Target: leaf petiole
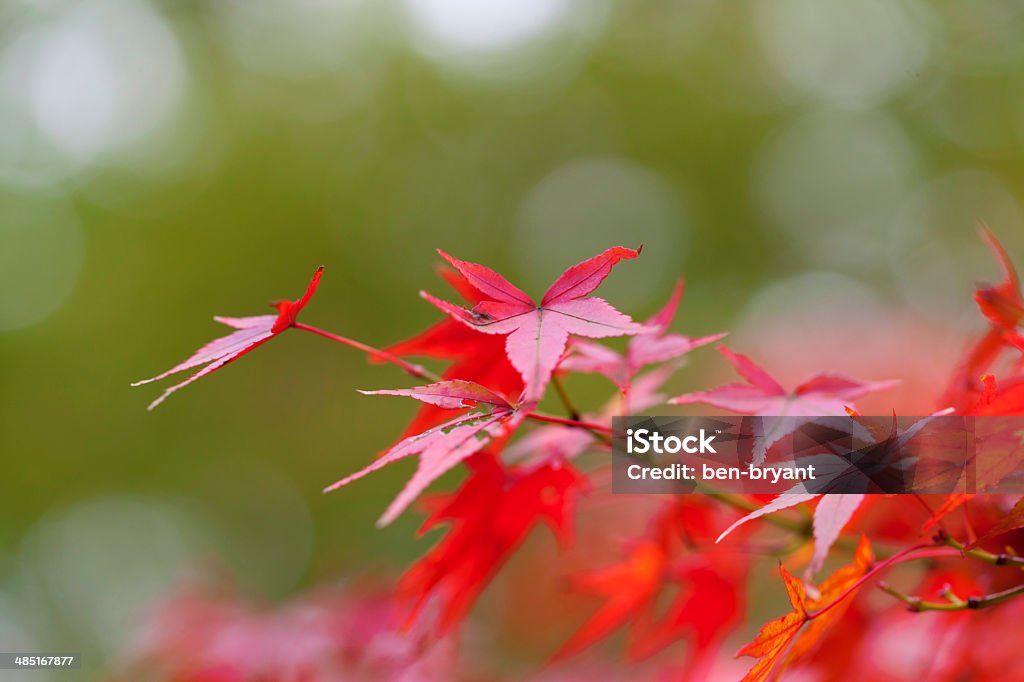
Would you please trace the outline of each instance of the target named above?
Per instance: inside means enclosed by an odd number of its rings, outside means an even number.
[[[332,333],[303,323],[295,322],[292,326],[297,329],[308,331],[359,350],[378,360],[391,363],[399,367],[412,376],[434,382],[442,381],[440,376],[417,364],[411,363],[395,355],[355,340]]]

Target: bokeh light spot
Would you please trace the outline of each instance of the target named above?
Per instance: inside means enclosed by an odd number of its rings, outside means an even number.
[[[452,50],[473,52],[511,49],[525,44],[551,30],[563,19],[570,5],[569,0],[492,0],[484,3],[471,0],[406,0],[404,4],[415,26],[428,37]]]
[[[555,169],[532,188],[521,205],[516,236],[519,256],[517,260],[525,270],[525,279],[538,294],[565,268],[614,245],[638,246],[642,243],[647,246],[641,258],[642,266],[631,269],[629,277],[611,278],[601,293],[623,305],[643,305],[661,297],[659,289],[672,279],[671,272],[679,272],[684,261],[690,226],[680,189],[657,172],[621,158],[596,157],[577,160]]]
[[[84,250],[84,239],[77,221],[60,196],[53,193],[21,194],[0,190],[0,268],[0,330],[22,328],[38,323],[58,310],[71,294],[77,281]]]
[[[762,47],[770,62],[785,80],[799,93],[837,102],[857,104],[881,98],[895,91],[911,79],[926,60],[929,52],[924,10],[915,3],[905,1],[867,0],[852,3],[839,0],[761,0],[755,6],[755,29]]]
[[[753,192],[755,203],[767,216],[773,229],[786,241],[786,249],[803,257],[808,264],[863,268],[885,267],[890,244],[891,216],[917,175],[916,152],[910,140],[893,120],[879,113],[853,114],[830,112],[800,119],[763,147],[753,167]]]
[[[181,104],[185,87],[185,71],[177,40],[164,21],[144,4],[97,0],[71,7],[54,21],[38,27],[24,38],[28,56],[24,96],[34,120],[50,143],[76,161],[82,163],[140,141],[157,128],[168,122]]]

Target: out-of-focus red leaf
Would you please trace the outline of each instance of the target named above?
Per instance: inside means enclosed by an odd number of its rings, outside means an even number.
[[[440,633],[446,632],[462,620],[480,593],[504,562],[539,521],[548,524],[564,546],[572,540],[572,515],[576,494],[587,489],[587,480],[568,464],[554,463],[526,471],[506,468],[488,453],[482,453],[471,460],[471,473],[456,493],[430,500],[434,511],[422,526],[421,533],[443,524],[450,524],[450,529],[441,541],[407,571],[400,581],[398,590],[400,598],[412,605],[407,625],[411,624],[431,597],[437,597],[442,605],[437,627]]]
[[[667,565],[667,557],[664,550],[658,543],[647,540],[638,543],[630,549],[628,557],[622,563],[572,576],[568,582],[573,590],[604,598],[606,602],[570,638],[553,656],[553,660],[560,660],[575,655],[604,638],[648,608],[660,589]]]
[[[997,536],[1017,529],[1024,528],[1024,498],[1020,498],[1015,504],[999,522],[993,527],[988,530],[980,537],[969,545],[969,548],[974,547],[987,540]]]
[[[992,325],[1004,329],[1012,330],[1018,326],[1024,317],[1024,299],[1021,295],[1019,278],[1012,262],[1003,245],[987,226],[983,225],[979,229],[981,236],[1003,270],[1004,278],[1002,282],[996,285],[979,285],[975,294],[975,299],[979,308]]]
[[[605,602],[553,656],[558,660],[580,653],[625,625],[631,628],[627,654],[634,660],[647,657],[680,640],[692,640],[698,657],[708,650],[737,624],[745,607],[744,594],[747,566],[736,557],[712,546],[689,551],[682,539],[712,523],[710,517],[715,510],[713,503],[695,499],[675,502],[664,508],[655,520],[648,535],[630,543],[624,561],[604,568],[582,572],[570,578],[570,586],[575,590],[602,598]],[[657,604],[666,587],[679,591],[664,613],[658,613]]]
[[[975,295],[976,304],[991,326],[969,349],[955,371],[942,399],[943,405],[953,405],[959,412],[970,413],[980,405],[984,408],[990,401],[981,400],[985,390],[979,383],[993,364],[1008,347],[1017,347],[1018,334],[1015,330],[1024,318],[1024,299],[1021,295],[1019,277],[1008,254],[1002,244],[990,229],[982,224],[980,234],[1003,271],[1004,279],[999,285],[978,284]],[[1016,396],[1005,396],[1005,403],[994,408],[988,407],[988,414],[1019,414],[1024,406],[1024,400]]]
[[[446,682],[458,678],[458,663],[453,639],[438,640],[426,628],[404,633],[396,626],[394,597],[377,586],[359,585],[357,590],[350,587],[316,590],[275,606],[252,603],[233,594],[198,586],[182,591],[152,605],[133,642],[106,679],[122,682],[150,681],[155,682],[309,682],[316,680],[379,680],[383,682]]]
[[[921,530],[922,534],[928,534],[947,516],[975,496],[972,494],[951,494],[945,500],[941,506],[935,510],[922,526]]]

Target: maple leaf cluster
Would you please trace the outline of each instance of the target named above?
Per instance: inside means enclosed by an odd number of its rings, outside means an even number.
[[[895,381],[865,381],[823,371],[789,389],[749,357],[722,344],[717,350],[743,381],[669,397],[663,388],[690,352],[723,339],[725,333],[691,337],[671,330],[684,289],[681,280],[660,312],[640,323],[593,294],[619,263],[640,257],[642,250],[616,246],[565,270],[537,301],[492,269],[438,252],[447,265],[439,271],[460,302],[420,293],[444,315],[433,327],[382,350],[297,321],[323,274],[320,267],[301,299],[276,303],[277,315],[215,319],[237,330],[210,343],[182,363],[144,383],[200,366],[198,372],[167,390],[151,406],[290,329],[310,332],[360,350],[374,362],[393,363],[418,380],[417,385],[363,393],[412,398],[422,406],[392,446],[361,469],[325,488],[335,491],[399,460],[414,459],[417,470],[381,515],[378,525],[387,525],[417,502],[428,514],[421,531],[447,526],[443,537],[399,579],[393,591],[401,610],[395,632],[416,632],[430,621],[424,641],[445,642],[456,636],[480,595],[537,526],[546,526],[564,550],[574,546],[574,520],[582,500],[607,495],[612,416],[646,411],[661,405],[695,405],[765,418],[768,427],[752,454],[756,464],[778,451],[801,424],[819,417],[858,415],[854,400],[894,387]],[[857,655],[873,660],[872,679],[909,679],[897,653],[880,657],[875,650],[888,640],[878,633],[923,630],[928,638],[956,639],[927,672],[941,679],[985,678],[997,668],[981,654],[991,633],[1014,614],[1024,616],[1020,559],[1012,549],[1024,524],[1024,500],[1005,495],[958,492],[942,496],[895,496],[810,492],[798,486],[776,497],[726,494],[686,495],[659,500],[641,530],[622,540],[610,560],[565,573],[564,587],[594,604],[551,656],[552,665],[581,655],[619,631],[626,632],[626,657],[637,663],[669,659],[685,680],[715,675],[724,645],[741,634],[748,615],[748,585],[777,571],[757,571],[767,554],[782,559],[776,574],[793,610],[766,624],[737,655],[755,659],[744,680],[765,680],[799,670],[816,679],[853,679],[849,664]],[[979,286],[974,298],[988,326],[952,370],[948,390],[936,400],[935,415],[1016,415],[1024,412],[1024,306],[1019,279],[1006,250],[986,227],[981,233],[1004,273],[1000,284]],[[564,377],[575,372],[605,376],[615,389],[605,406],[581,414],[565,388]],[[424,494],[442,475],[459,467],[466,475],[453,493]],[[909,568],[909,590],[882,582],[883,573],[897,564]],[[880,443],[900,445],[915,437],[916,429],[899,432],[876,434]],[[240,615],[216,612],[194,616],[203,628]],[[539,405],[550,393],[562,402],[564,416],[539,411]],[[881,606],[865,597],[867,585],[888,594]],[[446,364],[439,375],[410,359]],[[830,562],[840,566],[819,582],[817,577]],[[915,618],[921,611],[937,611],[937,621]],[[617,347],[594,340],[628,336]],[[1011,434],[1005,447],[1020,450],[1019,436]]]

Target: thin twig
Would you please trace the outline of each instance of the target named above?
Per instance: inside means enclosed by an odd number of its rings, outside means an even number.
[[[908,610],[912,612],[939,611],[951,612],[958,611],[975,610],[993,606],[1024,594],[1024,584],[1003,591],[979,597],[970,597],[965,600],[957,598],[946,602],[940,602],[926,601],[917,596],[907,594],[900,591],[884,582],[879,582],[878,587],[884,592],[894,597],[908,606]]]
[[[1020,557],[1012,554],[995,554],[979,548],[974,548],[968,549],[961,543],[946,534],[942,533],[939,538],[947,545],[959,551],[963,555],[997,566],[1006,565],[1020,566],[1024,571],[1024,557]]]

